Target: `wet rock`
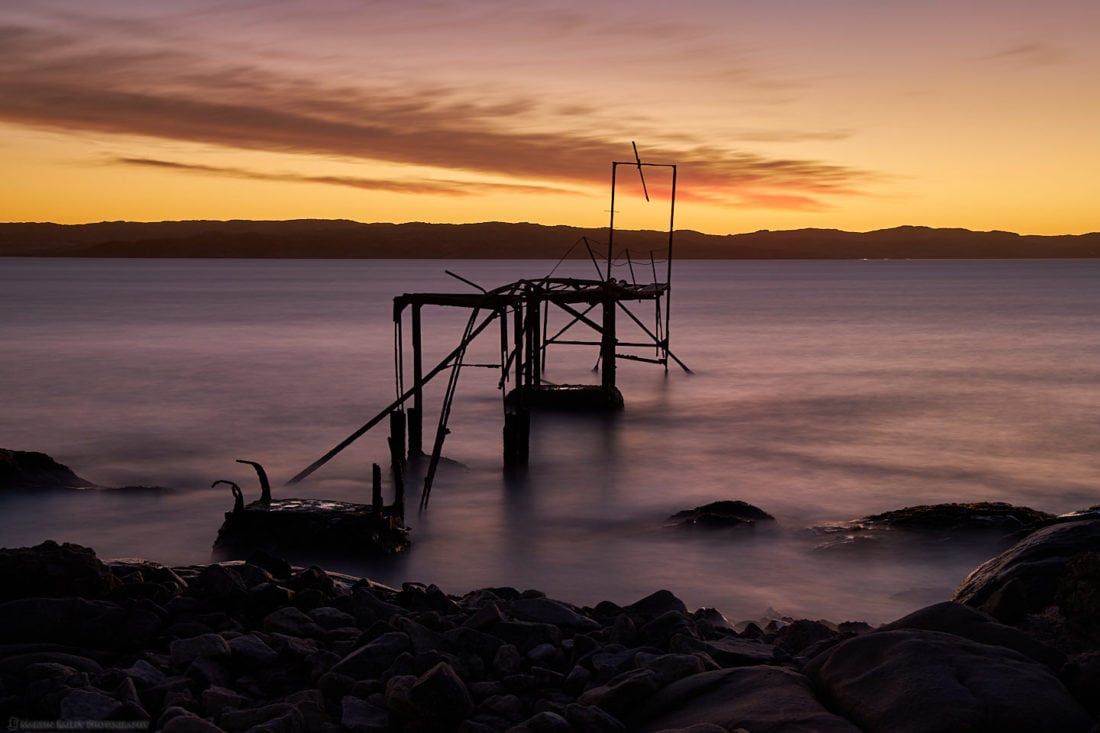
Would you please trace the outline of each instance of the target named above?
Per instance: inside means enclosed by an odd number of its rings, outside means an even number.
[[[613,678],[604,685],[590,689],[582,694],[578,701],[582,704],[598,706],[620,720],[630,720],[646,701],[659,689],[661,682],[659,675],[654,671],[646,669],[635,669],[621,674]]]
[[[340,706],[341,710],[340,723],[343,728],[358,733],[386,733],[391,730],[390,725],[390,716],[386,709],[367,700],[349,695],[342,698]]]
[[[553,712],[545,711],[536,714],[521,724],[509,729],[507,733],[573,733],[573,729],[570,723],[562,716]]]
[[[367,644],[350,653],[333,666],[331,671],[358,679],[377,678],[390,667],[401,653],[411,651],[413,645],[407,634],[395,631],[383,634]]]
[[[324,606],[310,610],[308,616],[316,623],[325,630],[332,630],[340,628],[354,627],[356,622],[354,616],[331,606]]]
[[[790,669],[757,666],[706,672],[688,677],[666,686],[651,699],[637,715],[638,725],[631,729],[644,733],[669,730],[696,730],[695,726],[715,726],[722,731],[742,729],[756,733],[775,733],[801,731],[820,733],[859,733],[859,729],[846,720],[830,712],[816,699],[808,679]]]
[[[739,500],[725,500],[714,502],[691,509],[678,512],[668,518],[676,527],[689,528],[700,528],[709,529],[739,527],[752,527],[758,522],[775,521],[773,516],[755,506]]]
[[[681,653],[704,653],[722,667],[731,667],[777,663],[785,659],[773,645],[750,639],[733,638],[713,640],[700,640],[685,636],[676,636],[670,644],[670,651]]]
[[[226,733],[223,729],[211,722],[178,708],[182,712],[161,723],[159,730],[163,733]]]
[[[230,639],[227,643],[234,662],[246,668],[254,668],[274,664],[278,659],[278,653],[265,642],[254,634],[247,634]]]
[[[799,654],[804,650],[821,642],[839,638],[839,634],[823,622],[807,620],[796,620],[777,631],[772,642],[778,647],[790,654]]]
[[[266,631],[281,633],[293,636],[317,639],[325,636],[325,630],[313,620],[310,616],[293,606],[286,606],[270,613],[263,619],[262,626]]]
[[[54,598],[78,596],[87,599],[102,599],[122,587],[122,583],[96,556],[92,549],[69,543],[59,544],[53,541],[46,541],[34,547],[26,548],[0,548],[0,602],[23,598],[42,597]],[[3,451],[0,451],[0,467],[3,467]]]
[[[674,636],[681,635],[693,638],[698,638],[698,633],[691,618],[684,613],[677,611],[669,611],[647,622],[637,630],[638,639],[643,644],[667,650],[671,640]]]
[[[1060,583],[1070,572],[1070,562],[1074,557],[1100,551],[1100,519],[1056,524],[1039,530],[1029,535],[1012,547],[972,571],[955,592],[953,599],[983,611],[1006,623],[1018,621],[1028,614],[1037,613],[1057,603]],[[1087,619],[1080,619],[1087,624],[1092,623]]]
[[[1021,653],[1047,666],[1056,675],[1066,662],[1065,654],[1030,637],[1018,629],[998,622],[991,616],[959,603],[947,601],[920,609],[900,619],[882,626],[879,630],[910,629],[922,629],[949,633],[981,643],[1005,647]]]
[[[418,718],[428,721],[442,728],[454,727],[474,710],[473,701],[465,684],[452,667],[445,662],[441,662],[419,677],[409,690],[409,699],[415,710]]]
[[[546,598],[522,598],[512,602],[507,608],[515,620],[534,622],[554,625],[571,635],[576,633],[597,630],[601,627],[599,623],[581,614],[564,603]]]
[[[103,721],[116,718],[122,706],[121,702],[96,689],[72,689],[60,700],[59,715],[62,719],[72,720]]]
[[[688,612],[685,604],[670,591],[662,589],[655,592],[636,602],[625,607],[621,610],[636,620],[647,621],[669,611],[677,611],[684,614]]]
[[[976,502],[972,503],[947,503],[931,505],[918,505],[868,516],[858,521],[858,525],[871,528],[882,527],[940,532],[992,530],[1004,534],[1029,530],[1040,527],[1054,519],[1054,515],[1026,507],[1019,507],[1001,502]]]
[[[172,641],[169,646],[169,651],[171,664],[177,668],[184,668],[199,658],[210,657],[227,657],[231,656],[231,650],[225,639],[217,634],[209,633],[189,638]]]
[[[822,692],[829,705],[868,733],[883,731],[898,733],[934,730],[992,730],[1036,733],[1086,731],[1092,726],[1091,717],[1046,667],[1008,648],[977,643],[952,634],[916,629],[871,632],[845,640],[812,659],[804,670]]]
[[[0,604],[0,642],[50,642],[91,649],[126,649],[146,644],[160,626],[160,620],[155,614],[138,608],[127,609],[111,602],[76,598],[24,598]]]
[[[565,717],[576,730],[588,733],[625,733],[626,727],[616,718],[600,708],[595,706],[573,703],[566,706],[565,711]]]
[[[522,653],[526,653],[540,644],[550,644],[556,646],[560,646],[563,640],[562,631],[556,626],[550,624],[519,621],[507,621],[499,623],[492,627],[492,634],[507,643],[512,644],[518,648]]]

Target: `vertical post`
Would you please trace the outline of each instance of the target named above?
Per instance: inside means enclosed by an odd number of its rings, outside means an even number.
[[[673,257],[673,244],[677,169],[676,165],[671,165],[672,175],[670,198],[670,216],[668,246],[666,265],[665,322],[665,327],[663,335],[664,345],[664,366],[666,373],[668,370],[668,364],[670,333],[671,272]]]
[[[527,297],[526,302],[525,327],[525,338],[527,355],[525,362],[526,366],[525,371],[529,385],[537,386],[541,384],[541,304],[538,294],[532,294]]]
[[[606,276],[607,282],[612,279],[613,242],[614,228],[616,175],[618,163],[612,162],[612,169],[610,215],[608,241],[608,247]]]
[[[515,354],[515,387],[522,396],[522,390],[525,385],[524,379],[523,358],[523,308],[522,301],[518,299],[515,302],[515,308],[513,316],[514,324],[514,331],[513,338]]]
[[[382,498],[381,473],[381,468],[376,462],[372,467],[372,511],[374,515],[381,516],[383,503]]]
[[[391,454],[391,464],[393,469],[394,489],[395,494],[392,514],[403,523],[404,511],[404,482],[401,459],[403,457],[399,448],[392,439],[389,442]]]
[[[394,457],[399,463],[403,464],[405,460],[406,430],[406,414],[400,410],[394,409],[390,414],[390,440]]]
[[[412,314],[413,374],[413,406],[408,411],[408,437],[409,441],[408,450],[410,456],[418,456],[423,454],[423,370],[421,320],[421,304],[417,303],[413,305]]]
[[[616,323],[616,301],[609,284],[605,284],[603,295],[603,312],[601,350],[602,388],[608,398],[616,386],[616,350],[617,346]]]

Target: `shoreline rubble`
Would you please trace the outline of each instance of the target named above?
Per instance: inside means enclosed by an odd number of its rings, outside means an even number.
[[[125,721],[163,731],[316,731],[425,732],[738,731],[874,731],[970,729],[1088,731],[1100,712],[1100,622],[1096,613],[1100,520],[1086,519],[1045,528],[975,570],[956,594],[959,600],[977,599],[977,609],[956,600],[928,606],[880,628],[803,619],[734,625],[715,609],[690,610],[671,591],[661,590],[624,607],[607,601],[582,608],[529,589],[485,588],[455,597],[435,586],[409,582],[394,588],[257,553],[246,561],[170,568],[145,560],[100,561],[90,548],[47,541],[33,548],[0,549],[0,709],[13,720]],[[1037,581],[1012,573],[1037,553],[1057,560]],[[1017,621],[1012,626],[985,611],[1006,611]]]

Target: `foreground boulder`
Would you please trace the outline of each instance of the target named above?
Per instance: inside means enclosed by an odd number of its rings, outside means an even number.
[[[100,560],[92,549],[69,543],[60,544],[49,540],[33,548],[0,548],[0,602],[21,598],[38,597],[56,598],[70,596],[77,596],[88,599],[102,599],[122,584]]]
[[[755,733],[859,733],[859,729],[843,718],[829,712],[815,697],[809,681],[802,675],[791,670],[775,667],[752,666],[704,672],[682,679],[662,689],[645,707],[640,717],[646,722],[636,729],[641,733],[652,733],[709,724],[723,730],[743,729]]]
[[[855,636],[821,653],[808,663],[804,671],[815,683],[829,706],[868,733],[918,733],[972,730],[1027,733],[1088,731],[1092,726],[1091,716],[1046,666],[1005,647],[977,643],[952,634],[920,629],[898,629]]]
[[[1085,632],[1097,631],[1100,620],[1100,519],[1056,524],[1034,532],[1009,549],[973,570],[954,593],[954,600],[981,610],[1006,623],[1020,622],[1026,615],[1039,613],[1052,606],[1059,607],[1068,620],[1081,626]]]

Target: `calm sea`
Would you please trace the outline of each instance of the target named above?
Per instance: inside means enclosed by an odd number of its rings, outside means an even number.
[[[765,613],[883,622],[948,596],[969,570],[998,549],[993,540],[912,542],[890,537],[848,543],[812,528],[908,505],[949,501],[1002,500],[1058,513],[1100,502],[1100,261],[682,262],[673,271],[672,349],[695,373],[631,362],[618,365],[627,410],[613,419],[536,415],[528,475],[506,482],[501,469],[501,397],[494,369],[463,370],[440,471],[427,513],[409,515],[415,545],[405,557],[375,562],[329,561],[328,565],[386,582],[432,581],[453,594],[495,584],[537,589],[577,603],[631,602],[659,588],[671,588],[692,607],[715,606],[736,621]],[[213,480],[232,479],[256,497],[256,479],[238,458],[263,462],[279,494],[368,501],[371,462],[386,464],[385,434],[372,431],[302,484],[286,489],[284,483],[383,408],[394,396],[392,297],[402,292],[468,290],[445,269],[489,287],[549,272],[554,263],[463,261],[190,261],[1,259],[0,264],[0,447],[47,452],[99,485],[162,485],[174,492],[60,492],[0,495],[0,546],[27,545],[49,538],[92,545],[102,557],[144,556],[169,564],[204,563],[231,495]],[[777,516],[776,527],[714,535],[675,531],[662,526],[672,512],[726,498],[750,501]],[[594,351],[563,346],[549,356],[546,378],[560,382],[596,382]],[[424,315],[430,365],[456,345],[466,314],[428,309]],[[499,347],[495,328],[467,360],[489,363]],[[560,267],[556,274],[591,275],[589,264]],[[443,379],[427,400],[437,408]]]

